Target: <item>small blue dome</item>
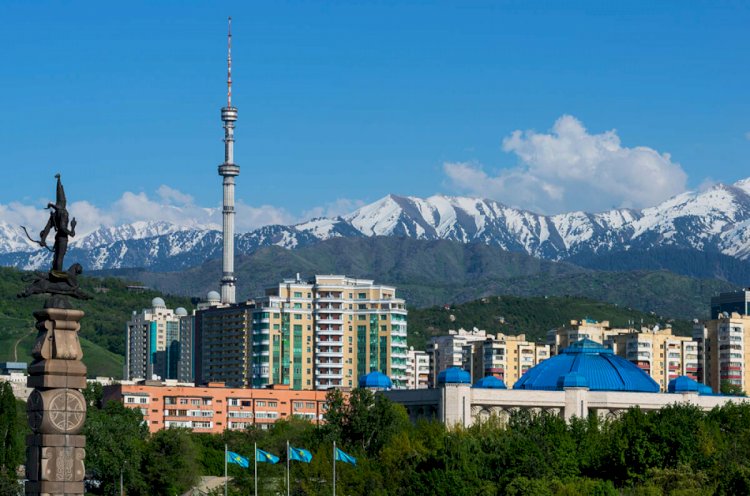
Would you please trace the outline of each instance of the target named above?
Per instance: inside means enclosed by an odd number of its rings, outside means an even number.
[[[677,393],[696,392],[699,394],[711,394],[713,393],[710,387],[700,383],[687,376],[680,376],[669,381],[668,386],[668,393]]]
[[[569,388],[588,388],[588,382],[585,376],[578,372],[573,371],[559,377],[557,382],[558,388],[562,389]]]
[[[614,354],[612,350],[589,339],[584,339],[571,345],[559,354],[541,362],[527,371],[514,385],[514,389],[545,390],[561,390],[565,387],[587,387],[592,391],[608,391],[659,392],[659,385],[645,372],[629,361]],[[568,377],[571,372],[576,374]]]
[[[447,369],[440,372],[437,379],[439,384],[454,384],[458,383],[465,384],[471,384],[471,378],[470,373],[458,367],[452,367]]]
[[[378,371],[374,371],[359,378],[358,384],[360,388],[390,389],[392,388],[392,381],[384,374]]]
[[[707,385],[700,383],[699,384],[699,395],[713,395],[714,393],[711,387]]]
[[[507,389],[507,388],[503,380],[493,376],[487,376],[474,383],[473,388],[490,389]]]

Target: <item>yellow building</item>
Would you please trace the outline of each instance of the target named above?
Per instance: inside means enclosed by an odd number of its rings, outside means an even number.
[[[476,380],[482,377],[491,375],[503,380],[510,388],[526,371],[540,362],[550,357],[550,346],[527,341],[525,334],[514,336],[499,334],[488,338],[482,343],[479,351],[482,355],[481,366],[481,376],[476,372],[480,372],[475,369],[474,378]]]
[[[671,328],[660,329],[657,325],[652,328],[642,328],[640,332],[633,330],[627,330],[611,336],[603,343],[612,348],[616,354],[627,359],[649,374],[660,386],[662,391],[666,391],[670,380],[682,375],[698,380],[698,343],[689,337],[673,336]]]
[[[471,373],[472,382],[491,375],[503,380],[510,388],[527,370],[550,356],[550,346],[527,341],[524,334],[516,336],[500,334],[495,335],[489,334],[484,330],[474,329],[468,331],[464,329],[449,330],[449,334],[432,338],[427,352],[430,356],[431,382],[433,386],[437,384],[437,373],[451,367],[459,367]]]
[[[574,343],[582,339],[590,339],[599,343],[603,343],[611,336],[628,330],[626,329],[612,329],[608,320],[599,322],[588,318],[579,320],[571,320],[569,326],[550,330],[547,334],[547,342],[553,355],[559,354],[562,350]]]
[[[748,359],[744,345],[750,338],[750,316],[724,312],[719,314],[718,318],[695,324],[693,336],[698,343],[700,352],[699,380],[710,386],[716,392],[720,392],[722,382],[739,387],[746,392],[750,386]]]

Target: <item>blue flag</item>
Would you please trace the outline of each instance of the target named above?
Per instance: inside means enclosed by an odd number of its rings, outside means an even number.
[[[337,448],[335,450],[335,457],[336,461],[339,461],[352,464],[352,465],[356,465],[356,458],[355,458],[348,454],[344,452],[341,449]]]
[[[243,468],[249,468],[249,460],[246,458],[236,453],[227,450],[226,459],[227,462],[239,465]]]
[[[290,446],[288,455],[290,460],[295,460],[303,462],[310,463],[312,459],[312,454],[307,450],[301,448],[297,448]]]
[[[279,461],[279,457],[272,454],[256,448],[256,458],[257,462],[262,463],[270,463],[275,464]]]

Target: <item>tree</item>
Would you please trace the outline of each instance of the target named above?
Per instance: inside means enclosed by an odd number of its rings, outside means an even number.
[[[144,477],[149,490],[149,494],[170,496],[183,493],[196,483],[199,475],[198,450],[191,437],[191,430],[179,428],[169,428],[156,432],[149,440],[145,451],[144,462]]]
[[[720,393],[724,395],[739,396],[747,396],[740,385],[736,385],[731,383],[727,380],[722,380],[720,386]]]
[[[342,446],[350,446],[371,455],[378,453],[392,435],[402,431],[409,425],[408,417],[404,408],[390,401],[384,396],[363,388],[357,388],[352,391],[347,401],[343,401],[340,391],[330,394],[327,398],[327,408],[325,416],[327,430],[334,438],[338,437]]]
[[[17,401],[14,396],[11,385],[6,382],[0,383],[0,476],[16,481],[16,470],[24,461],[24,453],[25,453],[23,436],[26,430],[25,426],[19,418],[18,411]]]
[[[143,423],[142,415],[139,411],[128,408],[118,402],[110,401],[102,410],[89,406],[84,432],[87,438],[86,457],[86,468],[94,480],[99,481],[99,486],[88,489],[90,493],[109,495],[119,494],[119,483],[121,474],[128,493],[137,494],[146,493],[141,469],[148,429]]]

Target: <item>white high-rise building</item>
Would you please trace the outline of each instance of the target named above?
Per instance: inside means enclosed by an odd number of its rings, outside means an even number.
[[[130,319],[127,323],[126,336],[126,359],[124,367],[124,379],[128,380],[157,378],[166,379],[178,379],[181,358],[184,363],[188,355],[181,352],[181,337],[187,342],[182,343],[187,349],[191,346],[185,333],[181,333],[181,328],[192,327],[192,318],[184,308],[168,309],[163,299],[157,297],[152,300],[150,308],[143,309],[140,313],[134,311]]]
[[[427,352],[415,349],[412,346],[407,353],[406,370],[406,389],[425,389],[429,387],[430,367],[430,357]]]

